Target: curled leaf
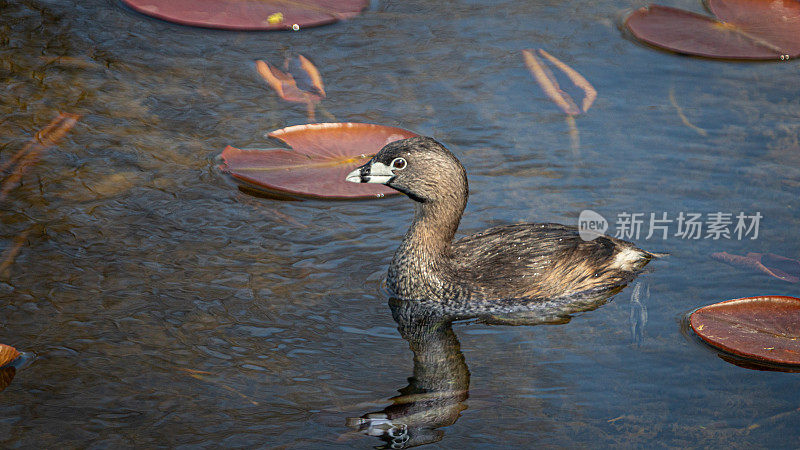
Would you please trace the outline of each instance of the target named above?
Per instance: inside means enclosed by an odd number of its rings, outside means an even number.
[[[8,364],[20,356],[20,353],[13,347],[4,344],[0,344],[0,368]]]
[[[309,121],[313,121],[315,116],[314,106],[326,96],[321,75],[316,67],[303,54],[296,57],[288,57],[284,64],[285,73],[264,61],[256,61],[256,68],[259,73],[283,100],[292,102],[303,103],[307,105]]]
[[[298,86],[293,73],[284,72],[278,69],[266,62],[261,60],[256,61],[257,70],[262,77],[277,94],[284,100],[292,102],[305,103],[314,103],[318,102],[325,97],[324,87],[318,71],[306,58],[301,55],[297,58],[302,58],[301,66],[307,71],[310,67],[313,73],[306,73],[309,79],[314,81],[312,84],[314,90],[301,90]]]
[[[16,372],[16,368],[12,366],[4,367],[0,368],[0,392],[6,389],[11,383],[14,377]]]
[[[546,68],[530,50],[522,50],[526,65],[531,72],[537,82],[545,93],[565,114],[572,115],[576,115],[580,114],[580,110],[570,96],[561,89],[552,73]]]
[[[584,113],[588,111],[597,96],[597,92],[593,86],[578,72],[549,53],[542,49],[538,49],[539,53],[550,61],[563,72],[564,72],[574,85],[578,87],[584,91],[585,96],[582,102],[581,108]]]
[[[725,252],[712,253],[710,257],[729,264],[752,269],[765,273],[778,279],[792,283],[796,283],[800,281],[800,261],[773,254],[749,253],[744,256],[736,255]]]
[[[307,91],[316,91],[323,99],[326,95],[322,79],[317,67],[303,55],[298,55],[296,61],[300,64],[300,69],[299,73],[306,75],[308,77],[310,86],[307,88],[300,86],[302,88]]]
[[[597,96],[597,91],[582,75],[554,56],[542,49],[538,49],[539,54],[548,60],[566,75],[574,85],[584,91],[584,98],[580,109],[571,96],[561,89],[557,81],[550,70],[536,57],[532,50],[522,50],[523,55],[526,65],[546,95],[566,114],[572,116],[588,111]]]

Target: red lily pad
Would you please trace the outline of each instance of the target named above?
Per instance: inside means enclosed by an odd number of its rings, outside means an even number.
[[[128,6],[141,13],[164,20],[185,25],[201,27],[235,30],[280,30],[305,28],[327,24],[356,16],[369,5],[369,0],[262,0],[258,1],[246,0],[122,0]]]
[[[0,344],[0,367],[4,366],[16,359],[20,354],[15,348],[4,344]]]
[[[720,20],[679,9],[657,5],[652,5],[637,10],[626,19],[625,24],[635,37],[649,44],[675,52],[713,58],[759,60],[781,60],[800,56],[800,3],[796,0],[708,0],[708,8]]]
[[[763,296],[730,300],[703,307],[692,313],[690,317],[690,325],[699,337],[712,346],[736,355],[754,360],[787,365],[800,365],[800,299],[786,296]]]
[[[380,197],[398,192],[381,184],[358,184],[345,182],[346,175],[356,167],[363,164],[385,145],[394,141],[417,136],[417,134],[400,128],[362,123],[319,123],[293,126],[271,132],[268,136],[279,139],[289,145],[293,149],[240,149],[230,146],[226,147],[221,155],[223,163],[219,168],[251,188],[295,196],[332,199],[346,199]]]
[[[736,255],[725,252],[711,253],[711,257],[729,264],[753,269],[762,272],[779,279],[792,283],[800,282],[800,261],[774,254],[749,253],[744,256]]]

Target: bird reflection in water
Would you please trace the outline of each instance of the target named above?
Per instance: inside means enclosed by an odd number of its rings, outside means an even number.
[[[381,448],[407,448],[441,441],[445,432],[439,428],[454,424],[466,406],[469,391],[470,373],[452,325],[455,321],[472,320],[491,325],[520,325],[561,324],[569,322],[571,314],[596,309],[625,287],[620,286],[611,290],[566,298],[551,299],[535,302],[507,301],[484,305],[448,305],[435,302],[406,301],[393,298],[388,301],[401,336],[408,342],[413,355],[413,373],[407,386],[399,390],[400,395],[390,398],[391,404],[379,411],[366,413],[360,417],[348,418],[346,424],[356,433],[378,437],[386,443]],[[637,293],[642,287],[636,286]]]

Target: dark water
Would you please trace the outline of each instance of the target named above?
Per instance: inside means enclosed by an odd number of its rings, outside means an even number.
[[[442,411],[425,436],[445,447],[514,446],[662,447],[667,446],[800,447],[800,379],[797,374],[748,370],[723,361],[683,330],[682,317],[694,308],[725,299],[764,294],[800,295],[799,286],[710,259],[711,252],[758,252],[800,258],[800,86],[797,63],[733,63],[687,58],[653,50],[627,39],[618,27],[622,16],[643,2],[519,1],[379,1],[356,20],[295,33],[241,33],[193,29],[146,18],[113,1],[32,1],[0,2],[0,159],[8,158],[61,111],[83,115],[76,127],[43,157],[1,206],[0,249],[9,249],[16,236],[29,232],[15,261],[0,277],[0,340],[36,356],[0,395],[0,444],[4,447],[180,447],[335,446],[369,448],[386,442],[351,431],[356,417],[385,409],[416,372],[410,347],[442,368],[427,375],[451,376],[452,392],[433,402]],[[632,286],[603,306],[560,325],[502,326],[473,321],[431,327],[429,322],[402,336],[379,286],[392,253],[410,219],[411,203],[402,197],[363,202],[282,202],[244,195],[216,169],[215,158],[226,145],[267,147],[264,132],[306,122],[304,107],[280,101],[253,70],[256,58],[280,64],[286,51],[305,53],[320,68],[329,97],[320,104],[334,119],[398,126],[438,138],[452,148],[470,172],[471,199],[460,232],[473,232],[495,224],[522,221],[576,222],[581,209],[593,209],[613,222],[619,212],[762,214],[758,239],[633,239],[644,248],[673,253],[639,278],[641,298],[631,302]],[[573,149],[563,115],[541,92],[521,60],[523,48],[544,48],[584,74],[600,95],[589,113],[577,118],[581,146]],[[677,0],[667,4],[701,12],[700,2]]]

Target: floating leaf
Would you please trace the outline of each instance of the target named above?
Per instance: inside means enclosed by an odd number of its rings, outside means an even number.
[[[369,0],[263,0],[259,1],[237,0],[123,0],[128,6],[141,13],[164,20],[185,25],[212,28],[239,30],[280,30],[305,28],[327,24],[356,16],[369,5]]]
[[[726,263],[757,270],[779,279],[792,283],[796,283],[800,281],[800,261],[773,254],[749,253],[744,256],[736,255],[725,252],[711,253],[711,257]]]
[[[4,366],[16,359],[20,354],[15,348],[4,344],[0,344],[0,367]]]
[[[796,0],[708,0],[708,7],[720,20],[679,9],[657,5],[652,5],[637,10],[626,19],[626,27],[639,39],[649,44],[676,52],[713,58],[763,60],[783,59],[800,56],[800,3]]]
[[[762,296],[730,300],[700,308],[690,315],[690,325],[701,339],[713,346],[742,357],[779,364],[800,365],[800,299],[786,296]]]
[[[398,193],[396,191],[380,184],[353,184],[345,181],[345,176],[356,167],[362,164],[385,145],[393,141],[418,136],[414,133],[400,128],[362,123],[321,123],[294,126],[270,132],[268,136],[282,140],[293,149],[256,149],[244,150],[229,146],[221,154],[224,163],[220,168],[251,187],[278,193],[328,199],[345,199],[375,197]]]

